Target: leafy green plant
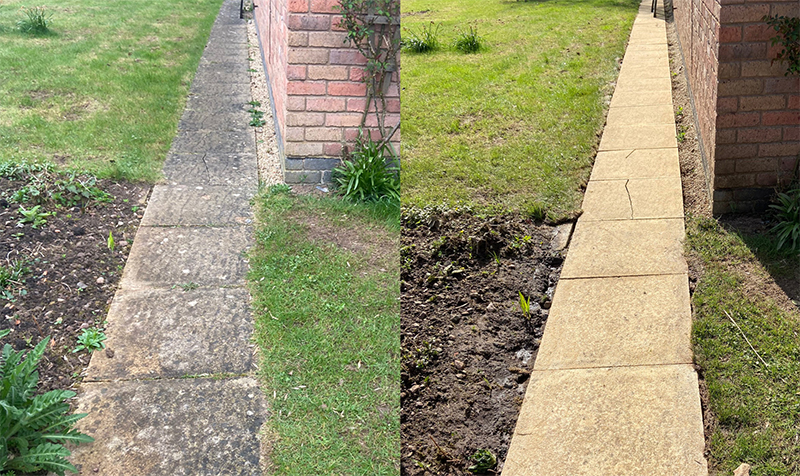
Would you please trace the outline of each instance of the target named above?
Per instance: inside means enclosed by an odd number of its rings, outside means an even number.
[[[50,197],[57,203],[64,206],[83,206],[90,201],[103,202],[110,202],[114,199],[111,195],[96,186],[96,178],[92,176],[82,178],[73,173],[69,173],[64,179],[56,180],[54,184],[54,190],[50,193]]]
[[[773,46],[780,44],[783,48],[776,56],[773,61],[788,62],[787,76],[793,74],[800,74],[800,18],[796,17],[776,16],[766,16],[762,19],[779,34],[772,38],[771,42]]]
[[[18,288],[20,292],[25,290],[19,289],[22,286],[24,275],[30,272],[25,262],[21,260],[13,260],[6,266],[0,264],[0,298],[12,301],[16,300],[15,299]]]
[[[260,127],[266,124],[266,122],[263,118],[264,116],[264,112],[260,111],[254,107],[248,110],[251,115],[251,119],[248,125],[255,127]]]
[[[454,43],[455,49],[463,53],[468,54],[478,52],[482,47],[482,38],[478,35],[477,26],[470,25],[467,30],[460,31]]]
[[[440,24],[436,24],[432,21],[427,25],[422,25],[420,33],[418,33],[408,28],[403,28],[407,33],[407,38],[404,38],[402,43],[404,48],[408,51],[415,53],[427,53],[435,51],[441,47],[438,38],[438,33],[440,28]]]
[[[40,211],[42,205],[36,205],[29,209],[20,206],[18,210],[22,217],[18,223],[22,224],[30,223],[35,230],[46,223],[46,217],[50,216],[54,213]]]
[[[496,466],[497,462],[495,455],[489,449],[478,449],[470,458],[470,460],[475,463],[466,469],[473,473],[484,473]]]
[[[17,22],[17,26],[22,33],[35,34],[43,34],[48,32],[52,16],[52,12],[48,11],[43,5],[38,7],[22,8],[22,14],[25,16]]]
[[[48,336],[27,353],[14,351],[10,344],[3,346],[0,367],[0,469],[5,474],[11,474],[15,471],[29,473],[39,471],[51,471],[61,476],[67,471],[78,474],[77,469],[66,459],[71,453],[62,444],[92,442],[92,438],[73,429],[74,424],[87,414],[68,415],[69,405],[64,401],[75,396],[75,392],[64,390],[53,390],[43,394],[34,396],[39,378],[37,367],[50,340]],[[5,337],[10,331],[0,331],[0,338]]]
[[[366,141],[359,139],[349,161],[344,159],[342,166],[333,169],[333,179],[339,191],[346,199],[354,201],[386,201],[399,204],[400,196],[399,166],[395,158],[387,161],[385,152],[386,146],[381,143],[375,143],[369,136]]]
[[[800,186],[785,193],[778,193],[777,198],[778,204],[771,204],[770,207],[775,210],[775,216],[779,223],[771,229],[771,232],[776,234],[778,239],[777,249],[781,249],[791,239],[791,251],[797,250],[800,243]]]
[[[107,240],[107,246],[109,250],[113,253],[115,248],[115,242],[112,231],[110,231]]]
[[[526,319],[530,319],[530,297],[526,298],[520,290],[519,292],[519,299],[520,307]]]
[[[77,345],[75,349],[73,349],[73,353],[75,353],[85,349],[91,352],[105,348],[106,335],[100,330],[95,327],[84,329],[83,333],[77,339]]]

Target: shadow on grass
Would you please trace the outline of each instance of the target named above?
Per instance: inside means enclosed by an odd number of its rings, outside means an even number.
[[[764,215],[732,215],[720,217],[720,224],[727,231],[740,237],[743,242],[768,272],[778,285],[800,309],[800,250],[791,251],[786,245],[781,249],[777,249],[777,237],[770,230],[776,225],[768,212]]]

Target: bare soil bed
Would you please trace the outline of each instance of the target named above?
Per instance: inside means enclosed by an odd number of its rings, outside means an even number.
[[[72,388],[80,379],[91,357],[86,351],[74,352],[78,337],[86,328],[94,327],[103,330],[108,307],[113,297],[143,212],[150,186],[99,180],[92,186],[108,194],[104,200],[71,196],[63,181],[60,187],[56,182],[66,177],[49,171],[35,178],[30,174],[0,177],[0,264],[7,270],[14,269],[18,271],[0,290],[0,328],[12,331],[0,344],[10,344],[17,350],[31,348],[48,335],[52,339],[39,366],[40,382],[39,391]],[[34,228],[33,223],[21,223],[21,210],[31,210],[34,206],[45,221]],[[14,202],[13,194],[33,184],[41,194],[21,203]],[[91,178],[78,176],[70,183],[92,183]],[[62,193],[61,203],[51,198],[51,191]],[[109,233],[113,238],[113,246],[109,241]],[[64,206],[71,201],[72,206]]]
[[[561,268],[565,251],[553,251],[550,247],[555,228],[514,215],[481,218],[465,211],[404,211],[401,250],[402,361],[401,380],[401,475],[464,475],[473,463],[470,459],[478,450],[489,450],[496,456],[498,465],[487,472],[499,474],[509,446]],[[526,316],[520,305],[520,291],[530,302],[530,313]]]

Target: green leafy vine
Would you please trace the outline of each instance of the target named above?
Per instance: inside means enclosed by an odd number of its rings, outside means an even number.
[[[372,106],[377,119],[377,126],[382,138],[381,143],[386,144],[398,129],[397,125],[387,132],[385,123],[386,113],[386,92],[390,84],[392,76],[398,65],[397,56],[401,47],[400,32],[400,0],[341,0],[337,7],[341,15],[340,27],[346,29],[347,34],[346,41],[352,45],[367,59],[363,81],[367,87],[367,99],[361,121],[361,131],[363,129]]]
[[[766,16],[762,19],[779,34],[771,39],[772,45],[776,45],[781,44],[783,48],[777,55],[773,61],[779,61],[788,63],[788,67],[786,75],[796,74],[800,75],[800,18],[796,17],[776,16]]]

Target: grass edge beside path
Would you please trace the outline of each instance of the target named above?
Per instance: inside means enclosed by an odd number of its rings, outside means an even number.
[[[367,475],[394,475],[399,471],[399,337],[400,319],[399,288],[399,219],[395,210],[388,213],[377,206],[351,204],[337,199],[292,195],[286,186],[274,186],[257,197],[257,245],[250,254],[250,280],[255,322],[254,340],[260,348],[259,381],[267,396],[271,414],[267,422],[271,451],[269,464],[276,475],[340,474]]]
[[[797,476],[800,472],[800,313],[772,297],[781,292],[741,236],[722,227],[715,219],[688,215],[687,220],[686,252],[693,269],[699,271],[699,277],[692,299],[694,317],[693,338],[695,357],[707,385],[710,409],[713,416],[706,414],[706,426],[712,425],[709,445],[711,474],[728,475],[742,463],[751,464],[751,476]]]

